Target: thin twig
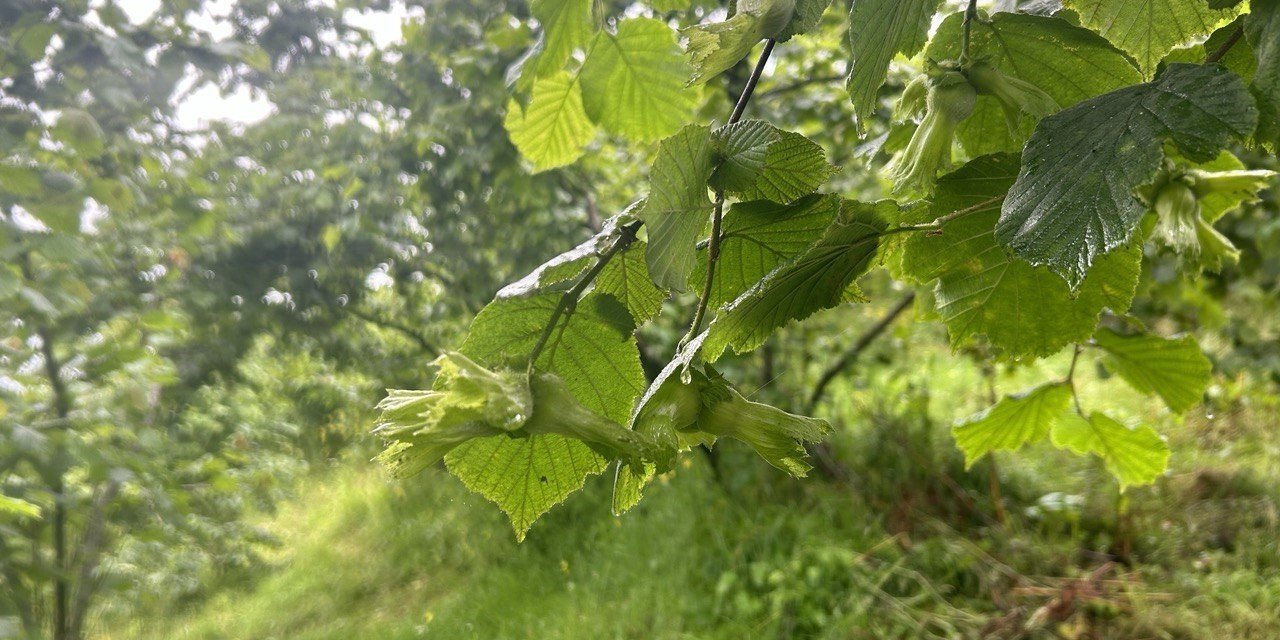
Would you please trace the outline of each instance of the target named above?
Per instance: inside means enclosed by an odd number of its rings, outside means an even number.
[[[1069,385],[1077,413],[1084,417],[1084,415],[1076,388],[1075,381],[1075,375],[1080,355],[1082,351],[1082,346],[1078,343],[1074,345],[1073,356],[1068,373],[1062,384]]]
[[[717,190],[716,194],[712,220],[712,228],[708,248],[707,274],[695,314],[688,331],[681,344],[685,344],[691,340],[698,334],[707,311],[714,282],[715,273],[720,251],[720,242],[725,194],[723,190]]]
[[[556,328],[562,316],[571,312],[583,293],[616,255],[631,244],[636,238],[641,222],[634,222],[619,228],[620,235],[613,245],[598,258],[595,264],[569,291],[562,295],[547,324],[530,354],[528,367],[531,371]]]
[[[754,68],[735,106],[728,123],[733,124],[740,121],[762,75],[776,43],[774,39],[768,39]]]
[[[962,217],[985,210],[992,205],[1004,201],[1005,195],[999,195],[982,201],[968,207],[943,215],[928,223],[915,225],[902,225],[886,231],[886,233],[895,233],[915,231],[940,232],[946,224]]]
[[[812,391],[805,408],[805,415],[812,415],[830,383],[836,379],[841,373],[854,364],[865,350],[881,335],[886,331],[899,316],[909,308],[915,299],[915,293],[911,292],[906,295],[875,324],[869,329],[834,363],[826,369]]]
[[[695,337],[700,329],[707,312],[714,283],[715,272],[720,253],[720,245],[725,195],[722,189],[716,190],[712,219],[712,228],[708,244],[707,274],[694,317],[686,335],[681,342],[681,347]],[[727,124],[731,125],[740,121],[764,71],[776,43],[774,39],[768,39],[753,70],[740,95]]]
[[[382,317],[375,314],[352,307],[347,307],[346,311],[356,318],[382,328],[393,330],[407,337],[417,344],[421,350],[432,356],[438,356],[442,353],[440,349],[424,336],[408,325],[400,323],[394,320]]]
[[[831,75],[829,76],[816,76],[797,81],[790,84],[774,87],[760,93],[760,98],[765,99],[789,93],[817,84],[825,84],[844,80],[846,75]]]
[[[1206,56],[1205,64],[1209,64],[1218,62],[1244,37],[1244,30],[1242,26],[1236,28],[1222,45],[1218,49]]]
[[[977,0],[970,0],[964,15],[963,26],[963,40],[961,62],[967,62],[969,58],[971,40],[972,22],[976,19],[977,11]]]

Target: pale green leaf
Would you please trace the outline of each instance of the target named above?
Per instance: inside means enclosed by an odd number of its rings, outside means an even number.
[[[1142,81],[1143,77],[1127,56],[1097,34],[1060,18],[1016,13],[998,13],[988,19],[973,23],[971,55],[994,66],[1007,76],[1029,82],[1050,95],[1060,108],[1066,108],[1086,99]],[[971,157],[1003,151],[1019,152],[1034,126],[1035,122],[1022,122],[1022,131],[1010,132],[1000,105],[993,96],[980,96],[974,113],[959,126],[956,137]],[[957,60],[962,50],[963,14],[957,13],[946,18],[930,42],[924,56],[933,60]]]
[[[720,246],[720,258],[710,292],[709,307],[714,309],[732,301],[780,265],[798,255],[821,237],[840,211],[841,202],[838,196],[813,194],[787,206],[769,201],[757,201],[733,204],[724,217]],[[707,261],[700,257],[690,282],[700,286],[706,280]]]
[[[581,82],[585,109],[590,118],[605,129],[635,141],[651,141],[669,136],[687,122],[696,103],[696,93],[685,86],[690,68],[671,28],[661,21],[648,18],[633,18],[619,21],[616,33],[600,32],[582,68]]]
[[[795,320],[801,320],[818,311],[836,306],[844,301],[849,286],[871,266],[881,235],[887,226],[885,220],[895,216],[898,205],[889,201],[873,204],[845,201],[837,221],[828,228],[821,239],[795,258],[779,266],[731,303],[723,308],[708,330],[704,353],[708,362],[714,361],[731,345],[738,354],[757,348],[775,330]]]
[[[646,203],[636,216],[644,221],[648,235],[647,263],[654,282],[665,289],[683,290],[696,261],[696,245],[702,238],[712,210],[707,184],[714,168],[710,128],[691,125],[661,143],[650,172],[650,190]]]
[[[624,251],[618,253],[601,271],[595,282],[594,292],[615,296],[627,309],[638,325],[658,316],[666,296],[662,290],[656,287],[651,279],[645,259],[647,244],[642,241],[636,241]]]
[[[877,93],[886,80],[889,64],[897,54],[913,56],[925,46],[932,19],[943,0],[852,0],[849,21],[848,39],[851,47],[851,65],[847,83],[847,89],[853,104],[855,117],[860,127],[865,128],[865,121],[877,108]]]
[[[1041,440],[1049,434],[1050,430],[1067,412],[1071,396],[1070,386],[1056,383],[1039,387],[1028,393],[1004,397],[996,405],[951,429],[957,445],[965,454],[966,466],[970,467],[987,454],[999,450],[1015,451],[1029,443]]]
[[[1211,381],[1213,365],[1203,353],[1194,338],[1190,336],[1172,339],[1146,334],[1123,336],[1104,328],[1095,337],[1097,344],[1109,354],[1109,363],[1121,377],[1142,393],[1158,395],[1173,412],[1182,413],[1199,403]]]
[[[765,38],[772,38],[782,43],[796,35],[808,32],[818,25],[831,0],[739,0],[736,4],[737,12],[724,21],[697,25],[684,29],[683,33],[688,39],[688,51],[695,71],[689,83],[702,82],[730,69],[745,57],[758,42]]]
[[[536,58],[535,71],[537,78],[560,72],[573,51],[585,47],[591,40],[593,30],[592,13],[592,0],[532,0],[529,11],[539,22],[542,28],[541,48]]]
[[[687,49],[693,69],[689,83],[693,84],[706,81],[731,68],[744,58],[763,37],[759,19],[754,15],[739,13],[724,21],[698,25],[684,29],[681,33],[688,38]]]
[[[1247,137],[1256,126],[1257,112],[1241,79],[1218,66],[1171,65],[1158,80],[1109,93],[1089,100],[1042,120],[1024,151],[1021,172],[1006,201],[996,230],[997,239],[1033,264],[1047,265],[1077,288],[1097,257],[1128,242],[1147,207],[1133,194],[1136,188],[1151,181],[1162,164],[1164,141],[1172,141],[1185,156],[1201,161],[1213,159],[1231,140]]]
[[[472,440],[458,447],[445,458],[450,470],[469,487],[493,501],[509,515],[518,538],[522,538],[533,521],[582,485],[589,474],[602,472],[608,461],[582,442],[556,434],[540,434],[522,438],[499,436]],[[615,298],[592,294],[579,301],[573,314],[556,330],[560,337],[543,351],[537,364],[538,368],[558,375],[570,392],[585,408],[619,424],[627,423],[631,407],[645,386],[629,314]],[[460,351],[486,366],[523,366],[561,298],[557,293],[495,301],[478,314]]]
[[[933,219],[959,210],[974,211],[948,222],[940,234],[913,234],[903,243],[901,267],[906,275],[924,283],[936,280],[932,300],[956,347],[981,334],[1005,357],[1048,356],[1073,343],[1089,339],[1104,307],[1121,314],[1128,310],[1138,282],[1142,257],[1140,247],[1130,245],[1102,257],[1074,295],[1065,282],[1045,267],[1036,267],[1007,253],[995,240],[994,231],[1000,208],[998,197],[1005,193],[1019,172],[1016,158],[1005,155],[983,157],[940,179],[926,218]]]
[[[504,123],[512,142],[526,159],[531,161],[536,172],[572,164],[581,156],[586,145],[594,137],[595,127],[586,115],[578,80],[563,71],[535,80],[528,106],[523,108],[516,100],[510,101]]]
[[[605,460],[580,441],[554,434],[517,438],[498,436],[473,440],[458,447],[447,458],[448,469],[469,488],[495,503],[508,515],[518,540],[523,540],[528,530],[537,518],[583,486],[586,476],[602,472],[606,465]]]
[[[1133,55],[1148,78],[1152,75],[1163,58],[1177,46],[1191,43],[1210,34],[1219,25],[1229,21],[1239,12],[1235,9],[1213,10],[1205,0],[1064,0],[1064,4],[1077,12],[1083,25],[1098,32],[1117,46]]]
[[[18,498],[0,495],[0,521],[6,518],[35,520],[40,518],[41,511],[39,506]]]
[[[1109,472],[1118,479],[1122,489],[1132,486],[1151,484],[1167,469],[1170,452],[1169,447],[1154,429],[1145,425],[1133,429],[1103,414],[1095,413],[1087,419],[1071,411],[1053,424],[1050,438],[1056,447],[1069,450],[1079,455],[1095,454],[1101,458]]]

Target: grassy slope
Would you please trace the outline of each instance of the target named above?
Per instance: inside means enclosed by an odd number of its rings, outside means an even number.
[[[110,635],[114,638],[734,638],[763,633],[770,637],[970,637],[1005,608],[995,604],[1018,593],[1005,573],[1022,573],[1034,584],[1052,587],[1101,563],[1093,553],[1109,547],[1109,524],[1089,507],[1067,516],[1013,517],[1004,534],[966,512],[943,491],[898,494],[907,505],[889,503],[890,493],[872,500],[852,498],[832,485],[799,485],[765,474],[723,487],[712,478],[707,463],[698,459],[659,487],[636,512],[618,520],[603,514],[605,490],[593,489],[540,523],[525,545],[515,545],[500,516],[438,472],[407,488],[390,484],[377,472],[342,471],[316,481],[295,504],[269,524],[284,538],[278,565],[249,591],[224,591],[195,611]],[[1137,502],[1135,544],[1146,563],[1109,577],[1124,577],[1089,616],[1110,637],[1256,637],[1280,621],[1280,578],[1277,574],[1274,498],[1244,476],[1226,473],[1195,476],[1189,489]],[[1052,598],[1049,592],[1020,597],[1014,604],[1029,612]],[[886,487],[898,478],[870,478],[867,484]],[[1077,615],[1068,624],[1085,625]]]
[[[836,448],[854,475],[853,486],[785,479],[734,446],[724,448],[718,476],[704,457],[694,454],[625,518],[607,516],[607,483],[598,479],[535,526],[526,544],[516,545],[500,513],[440,471],[397,484],[361,462],[311,480],[294,503],[266,524],[283,539],[275,567],[248,589],[224,589],[191,612],[161,612],[148,621],[111,625],[113,639],[530,638],[971,638],[988,628],[1040,624],[1037,638],[1053,627],[1062,637],[1141,638],[1268,638],[1280,624],[1279,440],[1276,399],[1259,396],[1251,409],[1175,426],[1155,405],[1116,393],[1116,386],[1086,382],[1086,404],[1101,409],[1148,405],[1147,414],[1129,417],[1160,421],[1174,448],[1171,476],[1131,494],[1126,536],[1117,536],[1115,486],[1096,465],[1041,446],[999,459],[1008,522],[995,523],[985,462],[966,473],[945,430],[926,416],[959,415],[981,404],[976,377],[951,361],[921,364],[931,395],[920,392],[920,381],[899,375],[838,389],[834,417],[850,426]],[[1103,565],[1128,538],[1136,564],[1116,566],[1099,582],[1078,581]],[[1045,607],[1074,589],[1085,595],[1075,613],[1059,623]],[[1015,390],[1064,364],[1053,362],[1002,381],[1001,389]],[[1081,505],[1058,508],[1054,495],[1080,496]],[[938,406],[941,398],[976,398],[967,406]]]

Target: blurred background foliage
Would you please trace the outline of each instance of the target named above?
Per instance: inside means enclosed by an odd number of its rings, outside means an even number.
[[[7,0],[0,10],[0,638],[592,638],[889,637],[1266,638],[1280,623],[1280,435],[1276,434],[1280,377],[1280,217],[1272,194],[1219,225],[1244,254],[1238,266],[1189,282],[1166,256],[1151,254],[1134,315],[1165,333],[1194,331],[1215,362],[1218,376],[1204,406],[1184,421],[1165,416],[1149,399],[1084,387],[1098,407],[1155,424],[1171,443],[1173,474],[1122,496],[1100,465],[1043,447],[965,468],[947,427],[997,396],[1066,369],[1066,362],[987,364],[981,345],[953,355],[940,326],[900,320],[833,375],[815,409],[840,428],[827,451],[844,475],[795,482],[733,445],[685,461],[632,515],[608,518],[606,482],[555,510],[518,547],[496,512],[440,471],[392,484],[371,464],[370,409],[386,388],[427,385],[427,361],[452,345],[498,288],[587,236],[635,197],[653,148],[601,139],[572,167],[533,175],[502,129],[508,74],[535,36],[524,0],[165,1],[139,19],[120,0]],[[883,164],[891,101],[914,70],[896,62],[866,142],[857,136],[844,90],[843,11],[832,9],[819,33],[780,46],[751,110],[819,141],[841,170],[827,189],[850,197],[877,198],[882,186],[867,166]],[[758,398],[799,412],[831,366],[908,294],[882,274],[863,283],[875,303],[843,306],[780,332],[758,354],[726,360],[728,373]],[[270,116],[184,122],[177,112],[197,87],[269,100]],[[649,369],[667,361],[693,300],[680,297],[640,338]],[[723,117],[747,73],[741,67],[706,86],[700,112],[707,122]],[[405,17],[401,36],[387,45],[360,24],[369,15]],[[690,8],[667,17],[696,23],[719,4],[698,0]],[[1249,167],[1276,169],[1274,156],[1241,152]],[[613,13],[644,10],[616,1]]]

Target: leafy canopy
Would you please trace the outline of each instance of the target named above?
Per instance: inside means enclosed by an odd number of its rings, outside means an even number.
[[[1081,405],[1077,380],[1096,369],[1101,384],[1128,384],[1182,414],[1200,401],[1213,369],[1193,338],[1119,332],[1143,323],[1128,315],[1159,244],[1210,258],[1177,262],[1184,278],[1229,265],[1240,251],[1212,225],[1255,195],[1272,173],[1244,170],[1232,153],[1242,144],[1276,144],[1276,2],[1067,0],[1066,8],[938,15],[941,0],[851,0],[847,19],[846,86],[858,132],[878,134],[858,150],[873,165],[896,153],[883,193],[911,194],[915,199],[844,198],[849,181],[814,140],[764,119],[742,119],[774,51],[795,37],[826,30],[827,0],[739,0],[728,15],[703,16],[690,2],[652,3],[613,17],[588,0],[541,0],[532,4],[540,35],[514,69],[505,130],[535,171],[559,171],[567,179],[603,130],[611,143],[632,143],[647,160],[647,179],[630,191],[635,204],[604,223],[602,232],[509,286],[477,316],[457,356],[516,386],[507,395],[525,401],[522,426],[504,432],[491,417],[469,421],[464,442],[433,435],[457,416],[448,375],[428,392],[395,392],[383,403],[389,460],[445,457],[451,472],[506,511],[521,538],[536,518],[613,463],[615,513],[638,503],[647,482],[672,468],[679,452],[727,437],[744,441],[772,466],[797,477],[808,471],[804,445],[822,439],[830,425],[750,400],[713,366],[728,351],[745,354],[814,314],[860,298],[859,279],[882,265],[906,286],[924,290],[920,307],[947,327],[953,345],[1010,364],[1070,354],[1070,368],[959,423],[952,432],[969,462],[1045,440],[1077,454],[1099,456],[1123,488],[1154,482],[1168,464],[1168,449],[1149,423],[1135,427]],[[646,340],[685,335],[667,350],[675,355],[647,381],[634,334],[651,322]],[[901,81],[895,121],[887,119],[886,98]],[[721,83],[734,89],[728,101],[711,96]],[[693,309],[687,330],[672,312]],[[874,173],[857,168],[864,183],[874,183]],[[754,67],[740,64],[759,49]]]

